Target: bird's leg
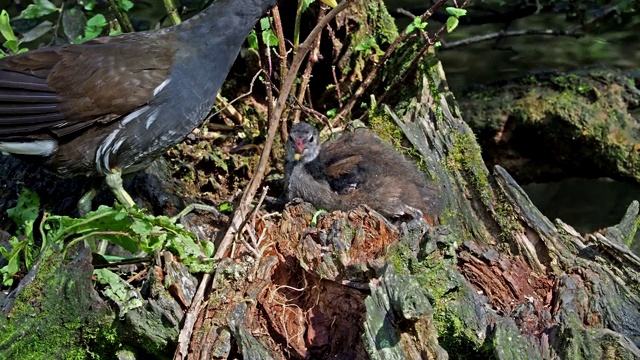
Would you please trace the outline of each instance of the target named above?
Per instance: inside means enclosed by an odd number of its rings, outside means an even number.
[[[97,194],[97,188],[93,187],[79,199],[77,205],[79,217],[84,217],[91,211],[92,205],[93,200]]]
[[[78,212],[79,217],[85,217],[91,210],[92,206],[92,202],[98,192],[96,188],[93,187],[79,199],[77,204]],[[100,253],[99,249],[106,248],[106,244],[103,245],[104,241],[103,241],[96,247],[96,242],[94,238],[89,238],[84,240],[85,246],[89,248],[92,252],[96,253]]]
[[[131,196],[124,190],[123,185],[121,174],[119,170],[112,170],[105,178],[105,182],[115,196],[118,201],[126,208],[132,208],[135,204]]]

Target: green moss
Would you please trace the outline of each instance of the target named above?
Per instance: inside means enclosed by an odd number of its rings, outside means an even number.
[[[524,231],[524,230],[516,214],[517,213],[510,203],[500,194],[496,203],[494,219],[498,224],[500,228],[500,237],[504,239],[508,238],[512,233],[517,232],[519,233]]]
[[[398,36],[398,31],[394,21],[390,14],[389,14],[386,6],[379,2],[374,2],[363,0],[367,12],[367,16],[374,19],[369,22],[375,24],[375,29],[372,33],[376,35],[378,44],[391,44]]]
[[[496,199],[494,193],[490,187],[488,174],[481,155],[480,149],[475,141],[475,136],[471,133],[459,133],[454,136],[454,140],[452,149],[444,160],[443,167],[450,172],[460,172],[464,173],[464,177],[478,194],[480,199],[485,206],[490,209],[496,209],[491,214],[499,226],[501,236],[505,237],[514,231],[521,230],[521,226],[518,219],[514,216],[515,212],[506,199],[502,198]],[[457,214],[453,213],[448,213],[445,211],[441,217],[448,222],[455,221]],[[467,184],[461,183],[462,187],[465,188]]]
[[[438,339],[439,343],[448,353],[451,360],[458,359],[462,360],[473,359],[493,359],[493,347],[489,342],[477,343],[477,337],[472,332],[456,314],[450,311],[437,311],[435,320],[439,335]]]
[[[476,142],[474,133],[458,133],[454,135],[453,147],[447,156],[444,161],[443,167],[451,172],[456,172],[460,171],[466,173],[466,177],[479,193],[482,201],[485,205],[491,205],[493,198],[489,185],[488,176],[481,154],[480,149]]]
[[[404,146],[404,144],[407,140],[401,128],[381,109],[375,109],[375,111],[369,115],[368,123],[371,129],[384,141],[389,143],[394,147],[413,160],[420,171],[427,173],[429,173],[429,169],[425,160],[417,149],[412,146]]]
[[[110,320],[98,311],[91,311],[91,298],[88,290],[91,288],[90,275],[72,268],[66,268],[61,265],[63,259],[58,255],[46,250],[39,268],[37,276],[19,293],[9,316],[0,320],[0,324],[3,330],[0,335],[0,354],[3,358],[14,359],[50,359],[54,358],[67,359],[112,359],[119,342],[111,328],[102,323]],[[96,349],[88,350],[89,344],[102,344]]]

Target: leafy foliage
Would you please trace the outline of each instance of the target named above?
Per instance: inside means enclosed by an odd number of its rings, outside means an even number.
[[[278,45],[278,39],[277,37],[271,28],[272,17],[265,17],[260,19],[260,25],[262,36],[262,40],[267,47],[273,47]],[[251,49],[258,50],[258,39],[255,30],[251,30],[251,31],[248,37],[248,42]]]
[[[3,285],[10,286],[13,284],[13,278],[20,270],[20,263],[21,255],[23,256],[25,265],[28,269],[33,264],[33,260],[36,256],[34,234],[33,234],[35,222],[38,216],[39,200],[36,194],[27,190],[23,190],[18,200],[16,207],[7,210],[8,215],[19,227],[18,231],[19,238],[15,236],[10,239],[10,250],[0,246],[0,254],[9,263],[0,269]]]
[[[425,29],[427,25],[427,22],[423,22],[421,18],[419,17],[415,17],[412,22],[406,28],[406,33],[410,33],[417,29],[421,31]]]
[[[446,12],[450,15],[446,23],[447,32],[452,32],[458,26],[459,22],[459,18],[466,15],[468,10],[452,7],[447,7]]]
[[[109,23],[104,15],[94,13],[95,0],[82,0],[77,3],[82,6],[69,5],[58,7],[51,0],[34,0],[20,14],[19,19],[43,20],[28,31],[21,33],[21,37],[16,36],[10,24],[10,16],[4,9],[0,15],[0,32],[6,41],[1,45],[12,54],[18,54],[27,50],[19,47],[20,44],[37,40],[48,34],[55,33],[54,37],[62,33],[70,43],[80,43],[97,37],[103,34]],[[128,12],[135,4],[129,0],[115,0],[119,11]],[[58,13],[58,20],[53,22],[44,18]],[[109,31],[109,35],[119,34],[120,30],[116,28]],[[7,56],[4,52],[0,51],[0,57]]]
[[[210,272],[213,268],[213,245],[207,241],[199,242],[193,234],[166,216],[153,216],[140,209],[126,209],[117,204],[113,207],[103,206],[81,218],[45,214],[39,224],[39,232],[42,239],[41,251],[45,246],[53,245],[64,249],[64,254],[73,245],[85,240],[103,239],[120,246],[133,253],[140,251],[147,253],[167,249],[179,256],[184,264],[193,272]],[[20,226],[19,237],[13,237],[10,241],[11,249],[0,248],[0,254],[8,261],[7,265],[0,269],[4,285],[11,285],[14,277],[20,270],[20,258],[24,258],[25,268],[29,268],[38,254],[35,244],[34,232],[39,213],[39,200],[36,194],[28,190],[23,190],[16,207],[8,210],[8,215]]]
[[[4,37],[5,41],[2,45],[12,53],[16,54],[21,53],[27,51],[27,49],[19,49],[20,42],[15,35],[13,30],[10,24],[10,19],[8,14],[5,9],[0,12],[0,34]],[[7,55],[4,52],[0,50],[0,58],[1,58]]]

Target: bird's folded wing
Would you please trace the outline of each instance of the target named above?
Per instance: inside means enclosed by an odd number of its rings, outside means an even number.
[[[328,164],[327,163],[326,172],[327,177],[336,178],[352,173],[362,160],[363,159],[362,155],[356,154],[351,154],[350,156],[343,158],[337,159],[336,160]]]
[[[103,38],[82,44],[38,49],[16,56],[0,59],[0,137],[38,137],[45,133],[62,137],[97,122],[108,122],[127,114],[150,101],[154,91],[166,80],[174,54],[168,49],[168,37],[161,41],[153,37],[147,37],[144,42],[130,41],[133,37],[141,34],[130,34],[118,37]]]

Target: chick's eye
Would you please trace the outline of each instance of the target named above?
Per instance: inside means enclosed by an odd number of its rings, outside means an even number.
[[[312,135],[309,139],[309,141],[313,143],[314,141],[314,136]]]

